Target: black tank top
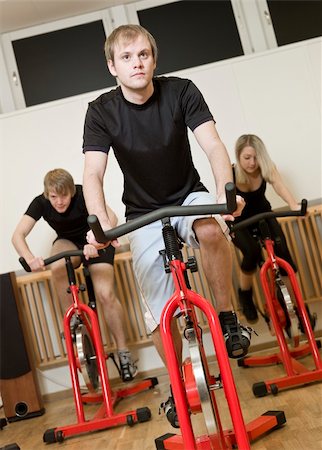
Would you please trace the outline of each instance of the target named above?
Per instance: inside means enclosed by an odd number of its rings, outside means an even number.
[[[241,216],[240,216],[234,221],[237,222],[253,216],[259,213],[270,211],[272,210],[271,205],[265,196],[266,188],[266,182],[264,178],[260,186],[257,190],[253,191],[246,192],[242,191],[236,186],[236,193],[244,198],[246,204],[242,212]],[[234,165],[233,170],[234,181],[236,184],[235,176]]]

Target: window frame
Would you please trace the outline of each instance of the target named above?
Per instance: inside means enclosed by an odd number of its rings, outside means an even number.
[[[239,34],[242,47],[245,55],[252,53],[252,46],[249,33],[247,29],[246,24],[243,7],[243,0],[230,0],[235,18],[236,24],[237,29]],[[182,0],[141,0],[141,1],[128,4],[125,7],[127,11],[127,15],[129,19],[129,23],[133,23],[140,24],[138,15],[138,11],[177,2],[178,1],[184,1]],[[247,0],[253,2],[256,0]]]
[[[7,72],[14,105],[17,110],[27,108],[26,104],[14,51],[12,42],[21,39],[61,30],[88,23],[101,20],[106,36],[109,35],[113,28],[113,21],[109,10],[105,9],[91,13],[84,14],[39,25],[3,34],[1,37],[1,41],[3,48],[4,60],[5,58]]]
[[[259,11],[259,17],[261,21],[264,34],[270,48],[278,47],[280,46],[287,45],[295,44],[297,42],[302,42],[303,40],[307,40],[314,39],[322,36],[309,37],[305,39],[299,39],[301,40],[296,39],[291,41],[287,43],[282,43],[279,45],[278,42],[277,35],[275,30],[274,21],[271,15],[269,7],[267,0],[257,0],[257,7]],[[290,7],[292,6],[287,6]]]
[[[111,31],[120,25],[130,23],[139,24],[138,11],[184,0],[139,0],[139,1],[111,7],[90,13],[75,16],[7,33],[0,35],[0,61],[4,61],[3,73],[1,73],[0,96],[0,106],[4,110],[0,114],[26,108],[26,105],[13,48],[12,41],[80,25],[101,19],[106,35],[109,35]],[[230,0],[244,55],[248,55],[273,49],[278,47],[276,36],[268,5],[267,0]]]

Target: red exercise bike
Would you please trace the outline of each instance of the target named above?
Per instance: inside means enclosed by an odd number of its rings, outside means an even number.
[[[284,260],[275,255],[274,249],[278,243],[274,242],[271,237],[267,220],[271,218],[295,216],[305,216],[307,207],[307,200],[302,200],[301,211],[264,212],[242,221],[235,225],[231,225],[231,232],[257,224],[254,228],[253,233],[259,244],[263,253],[264,262],[260,268],[260,278],[266,302],[264,318],[274,329],[280,351],[271,355],[261,356],[247,356],[238,360],[238,366],[243,367],[248,367],[277,364],[283,364],[286,375],[281,377],[255,383],[253,387],[253,392],[256,397],[262,397],[270,393],[276,396],[280,389],[302,385],[322,379],[322,361],[318,350],[321,346],[321,342],[315,340],[313,332],[316,321],[316,315],[310,313],[309,308],[304,302],[293,268]],[[299,362],[298,358],[311,354],[314,361],[314,369],[309,369]],[[282,278],[280,268],[284,269],[290,282],[293,294],[292,296]],[[299,333],[306,335],[307,343],[300,344]],[[290,345],[286,340],[290,339]],[[265,259],[263,249],[266,253]]]
[[[71,250],[57,254],[44,260],[45,267],[60,259],[64,258],[69,282],[67,292],[71,293],[73,303],[67,310],[64,317],[64,333],[77,417],[77,423],[46,430],[43,436],[43,442],[48,443],[61,442],[68,437],[99,430],[103,430],[120,425],[127,425],[132,426],[139,422],[145,422],[151,419],[151,413],[149,407],[142,407],[132,411],[116,413],[113,408],[119,400],[147,389],[151,389],[158,384],[157,378],[146,379],[117,390],[111,390],[106,362],[109,356],[115,361],[112,354],[105,354],[102,341],[96,309],[96,304],[93,287],[89,274],[88,269],[84,267],[86,286],[82,285],[78,286],[76,281],[75,270],[71,260],[73,256],[83,256],[82,250]],[[100,405],[96,412],[91,418],[86,417],[84,404],[96,404]],[[80,301],[79,292],[87,289],[89,300],[88,305]],[[88,391],[82,392],[78,372],[82,374]],[[30,272],[31,270],[24,258],[19,258],[20,262],[26,271]],[[70,325],[73,316],[75,325],[72,336]]]
[[[197,449],[230,449],[237,446],[242,450],[250,449],[250,442],[268,431],[282,426],[286,421],[283,411],[269,411],[245,426],[218,317],[212,305],[205,299],[190,289],[187,273],[188,270],[197,271],[197,265],[194,258],[190,257],[187,262],[183,261],[180,245],[175,230],[171,225],[170,217],[194,215],[225,214],[233,212],[236,208],[235,189],[233,183],[227,183],[226,188],[227,204],[191,206],[172,206],[159,209],[105,232],[101,228],[96,216],[89,216],[88,221],[98,242],[108,242],[158,220],[162,220],[162,228],[165,250],[160,252],[164,257],[164,265],[166,273],[171,273],[175,286],[175,292],[165,305],[161,318],[160,326],[170,380],[182,435],[168,433],[155,439],[156,449],[190,450]],[[195,307],[199,308],[207,318],[220,371],[220,377],[211,376],[203,344],[202,331],[197,322]],[[190,355],[180,367],[178,364],[171,329],[171,322],[178,319],[173,315],[179,307],[185,325],[183,335],[188,344]],[[224,430],[221,423],[218,406],[215,397],[215,391],[223,387],[227,401],[234,429]],[[203,413],[207,434],[198,436],[194,432],[191,420],[191,414]]]

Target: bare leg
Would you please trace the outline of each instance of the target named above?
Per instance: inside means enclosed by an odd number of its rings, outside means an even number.
[[[67,293],[68,284],[68,279],[64,259],[60,259],[52,264],[50,266],[52,274],[52,278],[59,300],[64,314],[68,308],[72,304],[72,300],[71,295]],[[63,239],[59,239],[52,245],[51,255],[70,250],[76,250],[77,248],[73,243],[67,240]],[[72,257],[73,266],[77,267],[81,263],[80,258],[76,257]]]
[[[179,366],[181,366],[182,354],[182,338],[178,328],[177,322],[174,318],[171,323],[171,330],[176,353]],[[163,362],[167,366],[164,349],[163,345],[160,331],[160,327],[157,327],[152,334],[152,339],[155,346]]]
[[[195,221],[193,227],[200,245],[200,251],[204,273],[215,297],[216,305],[216,309],[219,314],[222,311],[231,311],[233,308],[231,301],[232,277],[232,258],[230,246],[219,225],[214,219],[199,219]]]
[[[239,324],[236,315],[233,311],[233,306],[231,302],[232,278],[232,257],[230,245],[216,220],[212,218],[208,219],[199,219],[195,221],[193,226],[200,245],[200,250],[203,268],[205,275],[214,295],[216,303],[216,308],[219,318],[222,330],[225,338],[228,355],[233,358],[238,358],[246,355],[250,344],[250,334],[247,329]]]
[[[122,306],[115,294],[114,283],[114,270],[112,265],[103,263],[89,265],[89,269],[93,283],[95,295],[102,305],[105,319],[116,343],[117,348],[123,350],[127,348],[126,338],[123,325],[124,323],[124,314]]]
[[[122,306],[115,294],[114,283],[114,270],[112,264],[102,263],[89,265],[89,269],[94,287],[95,295],[98,300],[102,305],[105,319],[113,336],[117,347],[121,373],[120,374],[123,381],[131,381],[137,373],[137,367],[132,358],[127,346],[126,337],[124,329],[124,314]]]
[[[168,400],[165,402],[161,403],[160,408],[162,408],[167,417],[168,421],[176,428],[179,428],[179,423],[175,405],[170,385],[170,394]],[[171,329],[172,337],[176,353],[179,370],[181,371],[182,361],[182,338],[178,328],[177,320],[173,319],[171,322]],[[167,367],[167,363],[166,359],[159,326],[153,331],[152,336],[153,342],[165,366]],[[170,369],[168,366],[168,373]]]
[[[253,275],[253,273],[248,273],[241,271],[240,276],[240,289],[244,291],[251,289],[252,285]]]

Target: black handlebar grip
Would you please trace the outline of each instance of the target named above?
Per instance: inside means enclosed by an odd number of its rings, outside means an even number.
[[[228,213],[232,213],[237,209],[236,194],[235,184],[232,182],[230,182],[225,185],[226,201],[227,205],[227,209]]]
[[[20,256],[19,261],[26,272],[30,272],[32,271],[30,267],[26,261],[22,256],[21,258]]]
[[[88,224],[93,232],[95,237],[96,241],[100,243],[106,243],[107,241],[105,234],[98,219],[96,215],[89,215],[87,219]]]
[[[307,205],[308,203],[306,199],[302,199],[301,206],[301,215],[305,216],[307,211]]]

